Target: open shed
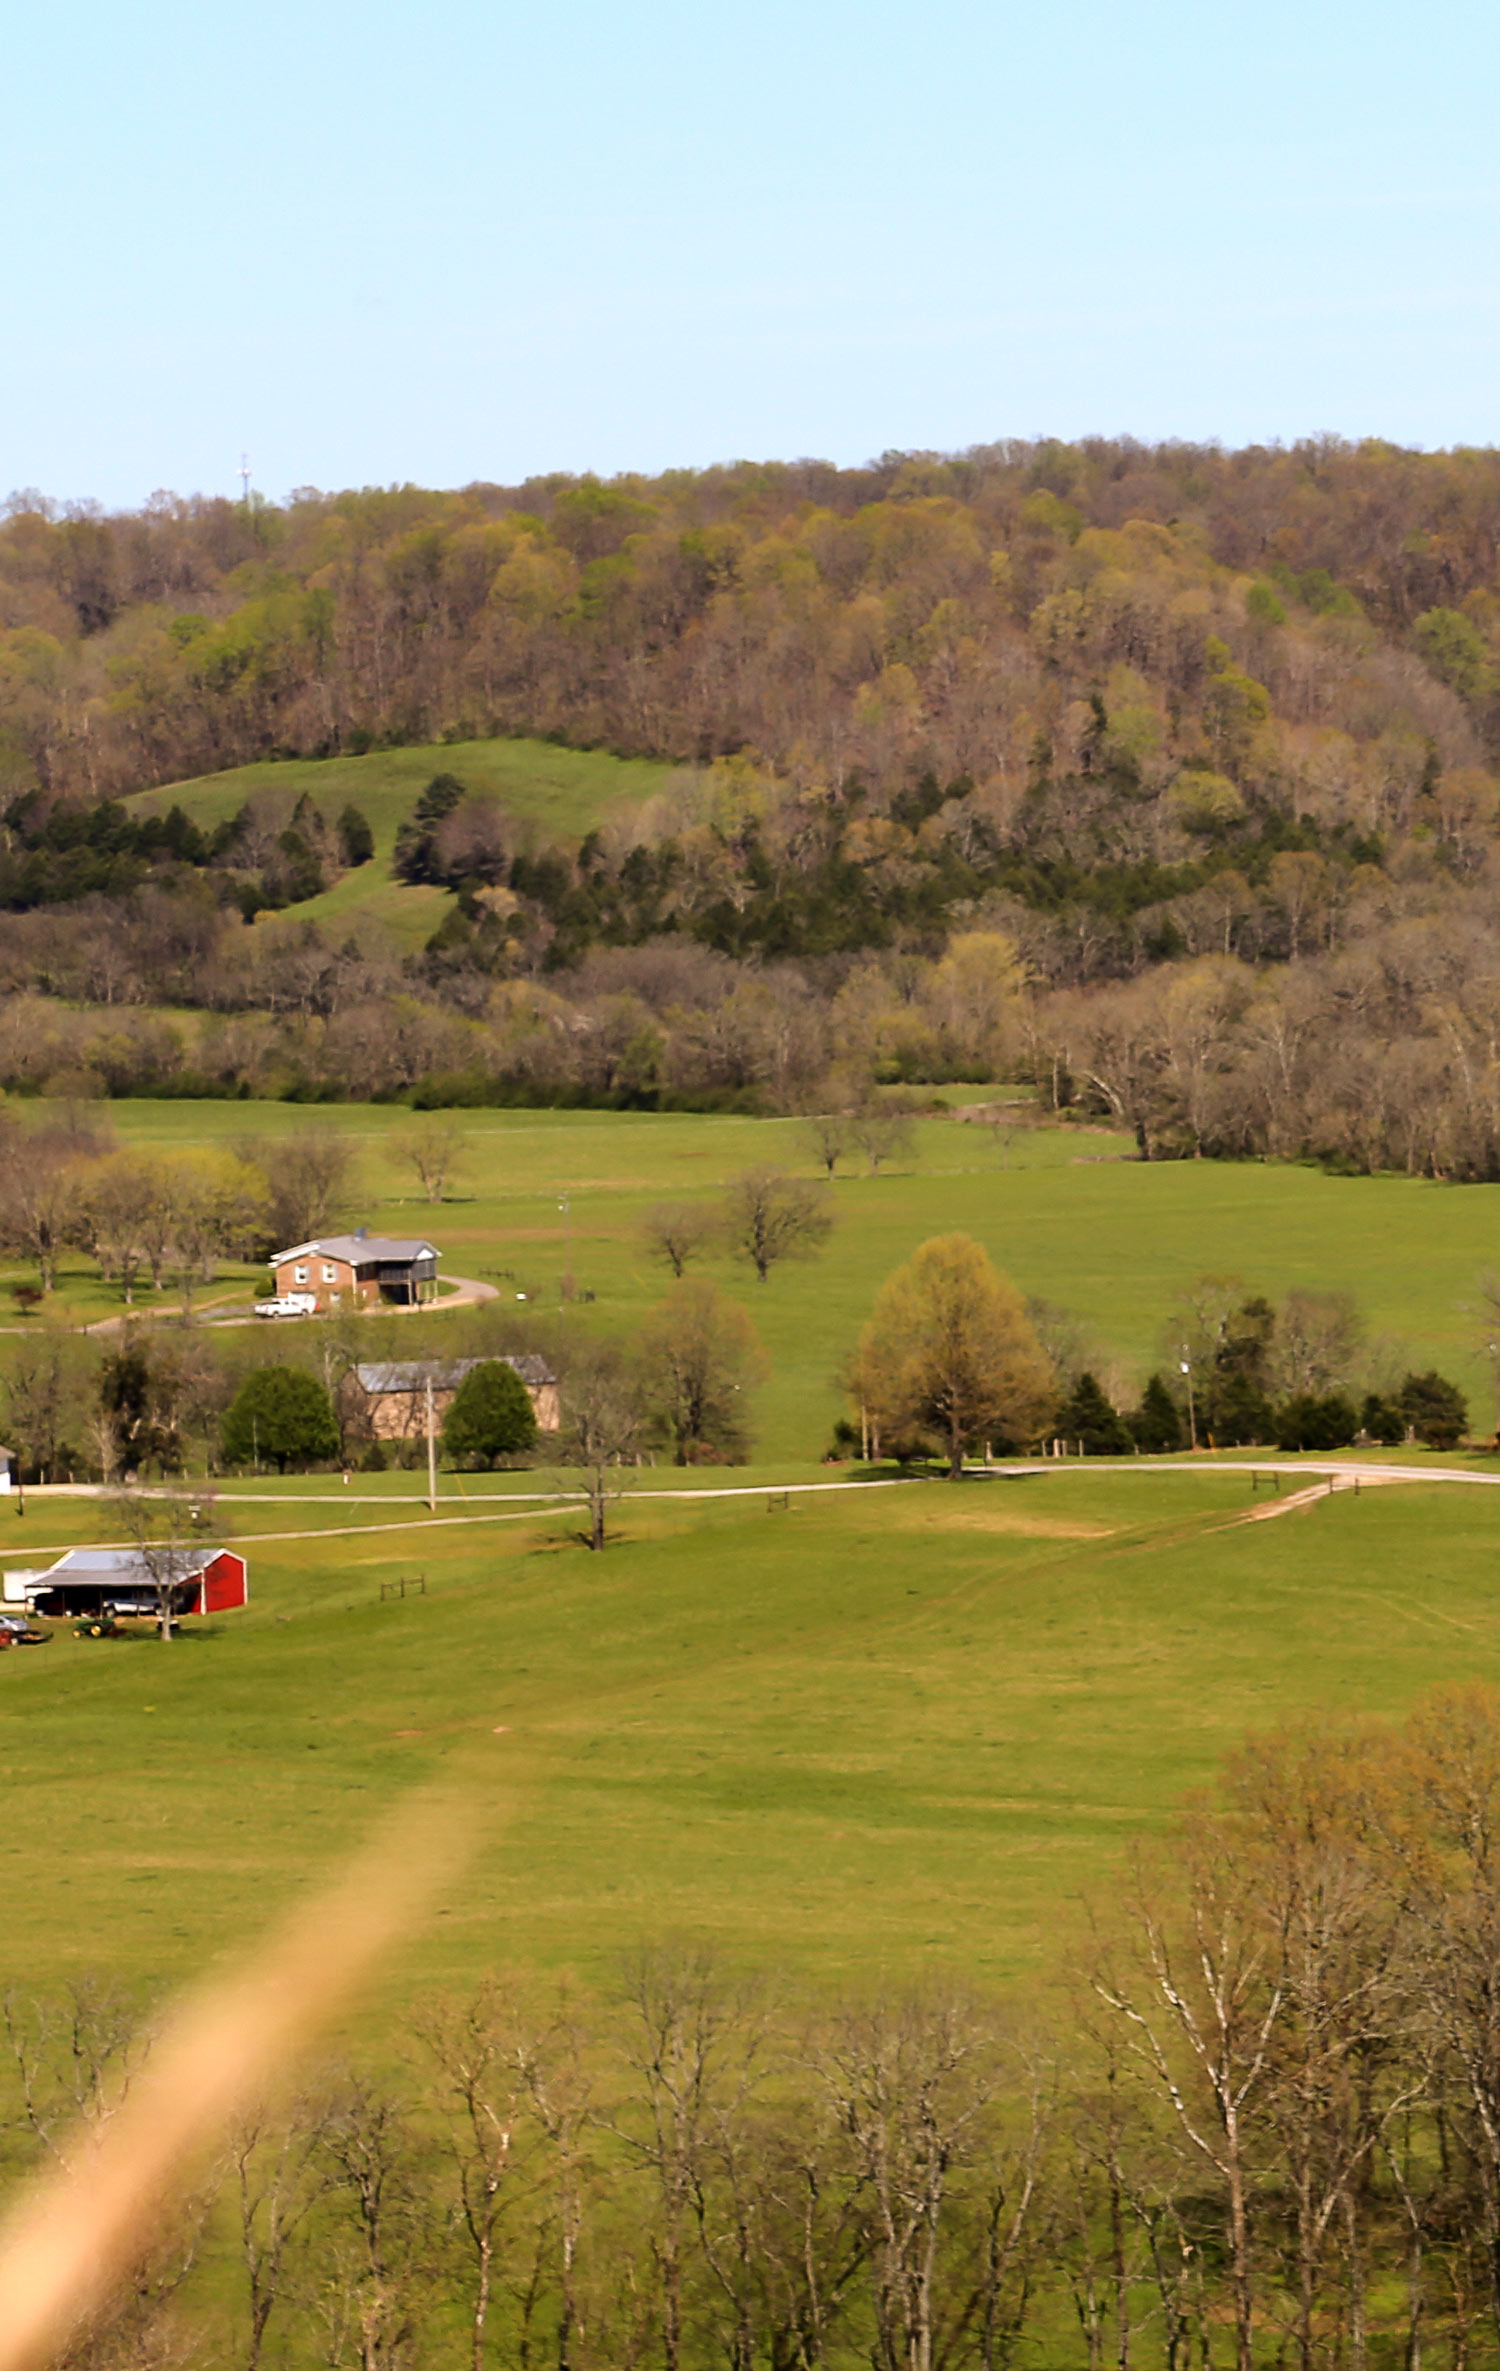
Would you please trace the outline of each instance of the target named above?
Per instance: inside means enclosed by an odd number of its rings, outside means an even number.
[[[156,1586],[144,1557],[135,1549],[87,1548],[70,1551],[36,1578],[31,1599],[36,1612],[44,1616],[94,1615],[110,1610],[122,1615],[155,1615],[158,1609]],[[206,1543],[202,1549],[180,1557],[173,1586],[173,1611],[179,1617],[217,1613],[240,1608],[248,1602],[248,1572],[245,1559],[231,1550]]]

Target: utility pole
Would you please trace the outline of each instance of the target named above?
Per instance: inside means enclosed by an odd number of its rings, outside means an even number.
[[[1186,1380],[1190,1431],[1190,1446],[1195,1452],[1198,1446],[1191,1363],[1187,1345],[1183,1343],[1180,1370]]]
[[[569,1193],[565,1184],[556,1206],[562,1214],[562,1232],[564,1236],[564,1249],[562,1253],[562,1295],[565,1304],[573,1299],[573,1210],[569,1201]]]
[[[434,1402],[432,1381],[429,1373],[425,1386],[429,1511],[435,1512],[437,1495]]]

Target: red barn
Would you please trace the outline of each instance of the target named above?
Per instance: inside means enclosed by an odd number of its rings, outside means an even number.
[[[38,1578],[33,1593],[34,1610],[45,1616],[97,1615],[107,1610],[123,1615],[157,1615],[157,1587],[144,1557],[135,1549],[86,1548],[70,1551]],[[238,1609],[248,1603],[248,1573],[245,1559],[232,1550],[205,1543],[200,1549],[181,1552],[173,1558],[173,1611],[178,1616],[211,1614]]]

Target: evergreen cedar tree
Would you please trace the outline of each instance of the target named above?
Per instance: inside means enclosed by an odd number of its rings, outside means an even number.
[[[505,1361],[493,1360],[478,1365],[461,1381],[442,1423],[442,1447],[454,1463],[491,1468],[501,1457],[520,1455],[536,1446],[537,1426],[532,1402],[520,1375]]]
[[[1397,1396],[1397,1406],[1419,1442],[1441,1451],[1457,1448],[1468,1426],[1468,1404],[1461,1390],[1434,1370],[1422,1374],[1408,1373]]]
[[[315,1377],[301,1370],[269,1365],[246,1377],[224,1419],[221,1442],[225,1463],[238,1466],[272,1460],[282,1474],[290,1464],[305,1465],[332,1459],[339,1454],[339,1437],[327,1392]]]
[[[1092,1373],[1082,1372],[1055,1418],[1055,1432],[1071,1448],[1080,1444],[1085,1455],[1119,1456],[1132,1454],[1136,1444],[1132,1431],[1110,1402]]]
[[[856,1397],[886,1439],[910,1431],[939,1441],[955,1479],[970,1448],[986,1441],[1011,1448],[1027,1447],[1050,1429],[1059,1399],[1054,1375],[1014,1286],[996,1271],[983,1248],[964,1233],[931,1239],[880,1288],[871,1318],[861,1333],[850,1377]]]
[[[1159,1373],[1154,1373],[1147,1383],[1139,1409],[1131,1420],[1130,1430],[1135,1443],[1144,1454],[1158,1455],[1175,1453],[1188,1445],[1181,1413],[1167,1384]]]
[[[355,868],[372,859],[375,851],[374,835],[368,820],[361,810],[350,802],[340,813],[335,826],[344,865]]]

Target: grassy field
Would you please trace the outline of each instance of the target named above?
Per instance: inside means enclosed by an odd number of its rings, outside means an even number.
[[[928,1234],[960,1227],[975,1234],[1022,1287],[1080,1314],[1097,1337],[1101,1367],[1127,1393],[1162,1353],[1161,1329],[1172,1294],[1204,1271],[1232,1271],[1273,1297],[1296,1285],[1353,1292],[1373,1336],[1393,1336],[1404,1360],[1449,1371],[1471,1392],[1477,1426],[1493,1421],[1489,1382],[1466,1308],[1478,1272],[1494,1262],[1500,1190],[1393,1178],[1341,1179],[1300,1167],[1190,1163],[1138,1165],[1121,1138],[1069,1129],[1013,1129],[998,1146],[989,1129],[935,1118],[920,1124],[913,1163],[877,1177],[841,1173],[833,1191],[838,1223],[827,1252],[814,1265],[781,1267],[762,1288],[722,1257],[708,1269],[750,1309],[766,1343],[774,1375],[758,1406],[758,1447],[765,1458],[804,1464],[821,1456],[842,1405],[835,1375],[882,1278]],[[361,1150],[356,1212],[374,1226],[431,1233],[449,1270],[527,1294],[557,1317],[565,1270],[596,1300],[568,1311],[566,1323],[626,1328],[660,1295],[666,1280],[640,1251],[641,1213],[661,1197],[710,1198],[740,1168],[769,1159],[811,1173],[795,1122],[681,1115],[479,1111],[465,1116],[468,1155],[451,1200],[429,1208],[392,1151],[412,1116],[386,1107],[322,1109],[264,1104],[125,1103],[108,1107],[121,1140],[159,1148],[331,1127],[350,1131]],[[76,1322],[117,1312],[118,1300],[79,1258],[67,1266],[57,1309]],[[256,1279],[246,1268],[217,1288],[242,1309]],[[412,1321],[434,1332],[454,1320]]]
[[[569,1512],[446,1506],[436,1527],[384,1489],[244,1487],[220,1511],[251,1556],[252,1606],[177,1641],[55,1642],[0,1658],[8,1967],[36,1985],[89,1965],[145,1981],[182,1974],[251,1931],[314,1870],[349,1849],[393,1798],[435,1776],[476,1845],[471,1871],[387,1981],[384,2014],[414,1981],[464,1981],[492,1962],[606,1985],[620,1956],[649,1935],[701,1939],[824,1985],[946,1971],[989,1986],[1050,1980],[1085,1899],[1106,1898],[1122,1855],[1253,1726],[1401,1713],[1425,1687],[1462,1677],[1500,1681],[1494,1574],[1500,1494],[1420,1484],[1338,1497],[1263,1523],[1242,1477],[1062,1470],[1016,1481],[850,1488],[769,1513],[762,1498],[626,1502],[619,1546],[588,1556]],[[100,1532],[92,1501],[33,1498],[23,1528],[27,1556]],[[429,1594],[380,1603],[380,1581],[421,1571]]]
[[[710,1266],[756,1316],[774,1368],[759,1406],[758,1465],[738,1475],[645,1475],[605,1558],[579,1548],[576,1514],[522,1498],[554,1477],[445,1478],[438,1521],[427,1522],[413,1474],[234,1485],[220,1514],[251,1549],[253,1605],[176,1643],[56,1641],[0,1659],[9,1965],[35,1983],[87,1964],[155,1980],[209,1960],[366,1831],[384,1804],[434,1774],[477,1842],[472,1873],[389,1979],[380,2018],[413,1980],[464,1978],[495,1958],[596,1983],[646,1934],[703,1937],[827,1982],[938,1967],[1001,1985],[1047,1976],[1085,1896],[1108,1895],[1120,1854],[1255,1725],[1399,1712],[1430,1684],[1500,1674],[1493,1580],[1500,1494],[1413,1483],[1251,1524],[1244,1476],[1039,1470],[1024,1482],[850,1488],[768,1511],[769,1484],[814,1477],[840,1403],[835,1370],[882,1276],[933,1231],[969,1228],[1024,1287],[1081,1313],[1121,1376],[1153,1359],[1170,1294],[1203,1270],[1237,1269],[1250,1287],[1347,1286],[1372,1326],[1479,1387],[1463,1304],[1490,1252],[1497,1192],[1270,1167],[1132,1163],[1117,1138],[1063,1128],[993,1132],[931,1118],[907,1168],[837,1180],[837,1227],[825,1256],[756,1285],[720,1258]],[[793,1122],[681,1116],[474,1112],[454,1200],[429,1208],[395,1157],[404,1111],[121,1102],[108,1115],[123,1141],[162,1148],[336,1126],[359,1143],[358,1212],[375,1225],[431,1231],[450,1270],[533,1295],[555,1323],[628,1328],[664,1289],[636,1238],[642,1210],[663,1195],[709,1196],[751,1161],[810,1166]],[[0,1559],[11,1566],[108,1533],[94,1500],[30,1493],[24,1520],[0,1508]],[[118,1306],[77,1268],[57,1304],[78,1318]],[[469,1319],[440,1313],[392,1327],[410,1342],[455,1340]],[[710,1500],[645,1492],[675,1481],[737,1484],[751,1495]],[[381,1603],[380,1583],[421,1572],[429,1593]],[[559,1304],[567,1267],[593,1302]]]
[[[673,769],[661,764],[521,739],[492,740],[407,747],[317,761],[262,762],[144,793],[124,803],[140,813],[163,812],[176,803],[209,829],[235,812],[248,797],[269,797],[289,811],[306,792],[331,823],[346,803],[355,803],[370,821],[376,844],[374,860],[346,875],[323,895],[296,907],[297,918],[344,925],[357,918],[377,918],[402,945],[418,945],[431,934],[449,901],[446,892],[428,886],[405,886],[390,878],[397,829],[435,773],[451,772],[472,790],[497,798],[540,841],[575,841],[608,816],[641,803],[662,787]]]

